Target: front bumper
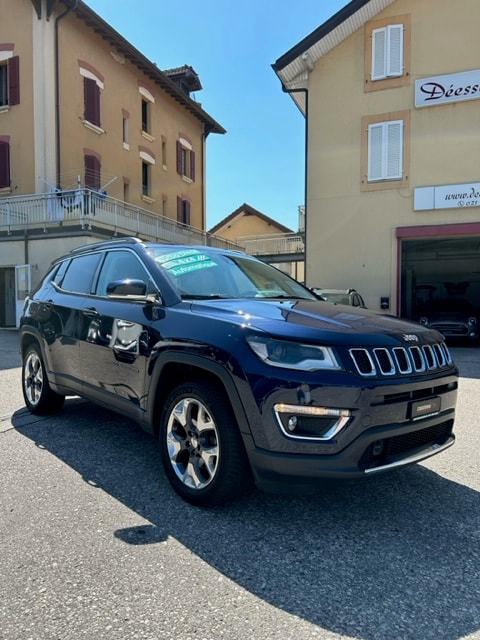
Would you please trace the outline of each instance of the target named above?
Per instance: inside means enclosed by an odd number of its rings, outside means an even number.
[[[264,491],[314,493],[327,479],[344,480],[364,477],[389,471],[419,462],[445,450],[454,444],[455,438],[452,432],[454,421],[454,410],[440,416],[405,425],[390,425],[366,430],[345,448],[337,453],[328,455],[308,455],[281,453],[262,450],[257,448],[250,451],[250,458],[257,486]]]

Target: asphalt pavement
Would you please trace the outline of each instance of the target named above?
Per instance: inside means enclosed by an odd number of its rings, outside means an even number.
[[[457,441],[453,447],[423,463],[363,482],[327,486],[313,498],[274,496],[256,491],[249,499],[221,509],[205,510],[189,506],[172,492],[163,474],[155,441],[132,422],[77,398],[68,399],[59,415],[41,418],[31,415],[23,406],[17,331],[0,330],[0,640],[349,640],[480,640],[480,347],[451,348],[461,374],[456,429]]]

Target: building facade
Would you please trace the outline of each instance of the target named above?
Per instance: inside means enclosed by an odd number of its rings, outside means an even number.
[[[241,247],[248,253],[255,255],[267,261],[299,281],[304,282],[304,248],[303,219],[303,206],[299,211],[299,231],[294,231],[246,203],[243,204],[209,230],[209,233],[220,238],[227,239]]]
[[[206,231],[205,190],[206,139],[210,133],[224,134],[224,130],[192,96],[203,87],[195,71],[188,66],[162,71],[129,43],[81,0],[0,0],[0,325],[13,324],[12,295],[19,298],[33,286],[55,255],[99,235],[90,221],[96,213],[97,223],[108,202],[112,208],[104,217],[103,232],[111,235],[115,225],[112,203],[121,203],[129,208],[128,215],[141,210],[144,216],[174,221],[183,227]],[[27,207],[21,196],[46,196],[33,206],[31,197]],[[20,271],[16,280],[15,267],[37,265],[35,270]],[[90,225],[81,224],[88,213]]]
[[[306,118],[306,280],[308,285],[337,288],[354,287],[362,293],[368,307],[414,319],[427,300],[466,299],[476,308],[480,307],[480,87],[480,42],[476,32],[480,17],[480,3],[476,0],[459,0],[454,3],[435,0],[353,0],[279,59],[272,67]]]

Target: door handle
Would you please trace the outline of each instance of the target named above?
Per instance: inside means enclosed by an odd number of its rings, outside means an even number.
[[[100,316],[100,314],[96,308],[92,307],[87,307],[82,310],[83,314],[91,318],[95,318]]]

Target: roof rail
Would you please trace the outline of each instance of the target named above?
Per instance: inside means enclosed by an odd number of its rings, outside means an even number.
[[[86,250],[90,249],[94,249],[100,247],[104,247],[108,245],[126,244],[139,244],[145,241],[141,239],[136,237],[125,237],[121,238],[113,238],[108,240],[100,241],[92,243],[83,244],[77,247],[71,249],[69,253],[72,254],[79,253]]]

